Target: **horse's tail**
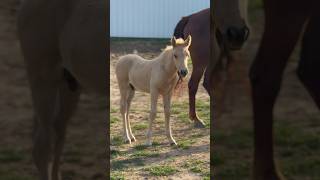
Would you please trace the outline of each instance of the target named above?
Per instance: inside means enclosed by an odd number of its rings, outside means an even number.
[[[184,35],[184,29],[187,24],[189,20],[189,16],[185,16],[187,17],[182,17],[180,21],[177,24],[174,30],[174,34],[175,38],[178,38],[176,39],[180,38],[184,39],[185,38]]]

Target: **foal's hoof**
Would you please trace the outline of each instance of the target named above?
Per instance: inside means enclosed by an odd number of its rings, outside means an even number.
[[[195,120],[194,123],[194,127],[197,128],[205,128],[205,124],[202,120],[198,119],[199,120]]]
[[[126,144],[131,144],[131,139],[125,139],[124,142]]]
[[[176,142],[172,142],[171,141],[170,146],[177,146],[177,143]]]
[[[132,137],[131,140],[131,142],[136,142],[136,138],[134,137]]]

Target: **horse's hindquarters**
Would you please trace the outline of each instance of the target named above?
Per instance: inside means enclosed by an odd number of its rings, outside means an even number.
[[[63,59],[63,63],[66,67],[75,77],[83,88],[92,91],[106,95],[108,82],[107,75],[107,63],[108,59],[107,54],[107,40],[105,12],[106,10],[105,3],[98,1],[100,2],[92,3],[89,7],[87,3],[83,2],[75,9],[69,20],[65,25],[62,31],[61,40],[61,52]]]

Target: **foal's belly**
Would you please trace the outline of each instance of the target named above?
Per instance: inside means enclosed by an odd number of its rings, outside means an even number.
[[[150,76],[148,76],[148,73],[144,73],[140,71],[139,72],[135,71],[130,71],[129,74],[129,83],[138,91],[150,93]]]

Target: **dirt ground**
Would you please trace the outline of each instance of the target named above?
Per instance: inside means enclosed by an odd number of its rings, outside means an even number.
[[[210,142],[209,137],[209,97],[202,86],[200,86],[197,97],[199,110],[199,114],[207,124],[206,129],[194,129],[193,124],[188,118],[188,94],[187,87],[181,90],[180,95],[173,98],[172,103],[172,112],[171,116],[173,136],[178,143],[178,147],[171,147],[168,142],[165,135],[163,108],[162,99],[159,97],[158,106],[158,115],[155,121],[153,129],[153,140],[155,145],[151,147],[145,147],[146,135],[150,104],[150,95],[146,93],[137,92],[133,100],[132,104],[130,116],[134,134],[138,141],[130,145],[123,144],[122,133],[123,131],[122,122],[119,110],[119,103],[120,99],[118,87],[114,71],[115,64],[120,56],[137,50],[139,55],[143,56],[144,58],[151,59],[157,56],[165,46],[169,44],[170,40],[157,40],[153,39],[149,40],[135,39],[115,39],[111,41],[111,59],[110,72],[111,104],[111,145],[112,143],[111,177],[115,179],[141,179],[145,178],[154,179],[209,179],[209,146]]]
[[[31,180],[36,179],[37,173],[31,157],[32,148],[31,143],[31,136],[33,120],[33,113],[30,95],[24,64],[16,35],[15,18],[18,4],[18,0],[0,0],[0,100],[0,173],[0,180]],[[105,99],[89,95],[83,95],[78,110],[69,125],[68,133],[65,147],[62,168],[62,174],[65,180],[77,179],[105,179],[106,165],[106,156],[105,152],[106,144],[106,113],[107,115]]]

